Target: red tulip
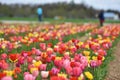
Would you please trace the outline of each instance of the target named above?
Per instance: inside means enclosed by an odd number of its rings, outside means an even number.
[[[19,54],[11,54],[10,53],[9,58],[11,62],[16,62],[18,60],[19,56]]]
[[[50,76],[50,80],[67,80],[65,78],[56,76],[52,76],[51,78]]]
[[[99,55],[97,57],[98,60],[102,60],[103,56]]]
[[[71,77],[70,80],[78,80],[78,78],[76,77]]]
[[[0,80],[7,75],[5,74],[7,73],[4,73],[0,72]]]

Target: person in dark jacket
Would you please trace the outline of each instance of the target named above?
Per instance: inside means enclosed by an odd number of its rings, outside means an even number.
[[[101,25],[102,27],[105,20],[104,13],[103,9],[99,14],[98,16],[100,24],[100,27]]]

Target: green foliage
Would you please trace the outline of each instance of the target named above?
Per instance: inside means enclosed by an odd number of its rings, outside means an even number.
[[[0,4],[0,9],[1,7],[0,12],[1,12],[0,15],[1,16],[17,17],[29,17],[34,18],[32,17],[37,17],[37,11],[36,11],[39,6],[43,8],[43,17],[48,17],[52,18],[56,16],[58,16],[70,18],[84,18],[88,17],[89,18],[93,18],[95,17],[95,13],[97,13],[97,10],[93,9],[92,7],[88,7],[83,4],[75,4],[59,3],[54,3],[52,4],[35,5],[32,5],[34,6],[28,5],[21,5],[15,4],[11,6],[12,5]],[[12,12],[13,11],[15,12]]]

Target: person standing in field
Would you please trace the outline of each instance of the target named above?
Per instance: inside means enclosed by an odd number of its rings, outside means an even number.
[[[43,14],[42,8],[38,8],[37,11],[39,21],[42,21],[42,12]]]
[[[105,20],[104,13],[103,9],[99,14],[98,16],[100,24],[100,27],[101,25],[102,27]]]

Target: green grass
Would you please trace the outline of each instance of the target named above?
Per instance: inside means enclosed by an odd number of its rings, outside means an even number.
[[[95,23],[99,23],[98,19],[62,19],[56,20],[52,18],[43,18],[43,21],[47,21],[51,23],[57,24],[58,23],[70,22],[79,23],[86,23],[84,22],[89,23],[87,22]],[[38,21],[38,20],[37,16],[36,18],[22,17],[1,17],[0,20],[8,20],[13,21],[11,20],[22,21]],[[120,23],[120,20],[107,20],[104,22],[109,23]]]
[[[92,72],[94,76],[94,80],[104,80],[107,74],[109,65],[108,65],[113,59],[114,61],[114,56],[113,55],[114,51],[116,48],[117,43],[120,41],[120,36],[118,36],[118,39],[117,37],[113,43],[112,42],[112,47],[108,50],[107,51],[107,56],[106,56],[104,61],[101,66],[98,67],[93,70],[95,71]],[[90,69],[91,71],[91,68]]]

